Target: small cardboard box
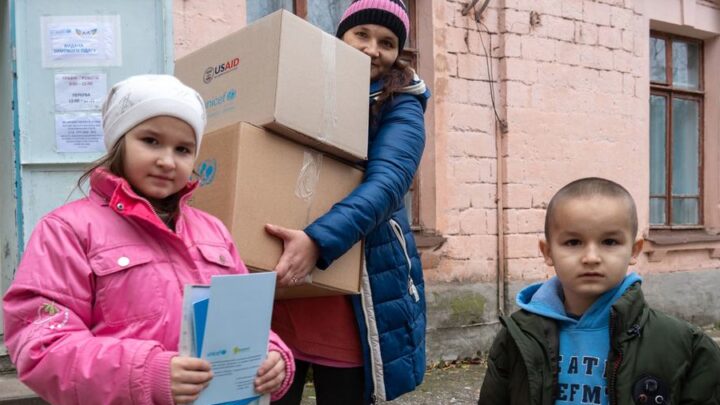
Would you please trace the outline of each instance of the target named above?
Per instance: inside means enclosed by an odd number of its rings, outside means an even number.
[[[265,127],[296,141],[352,162],[358,162],[367,159],[368,110],[368,88],[370,81],[370,60],[368,56],[285,10],[279,10],[176,61],[174,74],[182,81],[197,90],[205,100],[208,117],[208,132],[242,121]]]
[[[293,229],[302,229],[350,193],[362,180],[363,172],[314,150],[247,123],[238,123],[205,135],[196,168],[201,177],[201,186],[193,196],[191,204],[219,218],[231,232],[241,257],[252,271],[273,271],[283,250],[282,241],[266,233],[263,225],[270,223]],[[362,261],[362,243],[359,242],[324,271],[316,269],[311,273],[311,283],[297,287],[278,289],[276,298],[288,298],[359,293]]]

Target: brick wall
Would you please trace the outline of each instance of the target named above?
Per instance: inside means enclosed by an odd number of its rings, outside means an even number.
[[[449,61],[447,93],[438,95],[437,102],[446,104],[445,131],[435,136],[447,136],[447,177],[438,181],[447,181],[445,203],[440,212],[447,217],[446,228],[441,230],[448,240],[440,252],[432,253],[440,258],[435,269],[429,269],[428,278],[432,281],[494,280],[497,260],[496,201],[497,162],[495,150],[496,124],[490,96],[487,52],[492,42],[492,67],[498,113],[507,120],[509,132],[502,135],[503,169],[505,253],[509,281],[543,279],[553,272],[542,263],[537,244],[543,229],[544,208],[552,194],[565,183],[582,176],[604,176],[626,185],[638,202],[642,228],[646,227],[648,170],[647,107],[647,21],[642,18],[639,1],[539,0],[509,0],[494,2],[483,14],[480,24],[460,13],[466,3],[448,0],[446,4],[444,33],[445,51]]]
[[[460,13],[467,2],[447,1],[441,15],[436,21],[435,33],[437,46],[443,50],[447,65],[444,75],[448,85],[435,89],[436,105],[442,104],[443,116],[436,116],[435,136],[445,148],[436,152],[446,157],[440,162],[446,166],[437,171],[443,175],[437,177],[439,208],[438,230],[447,238],[441,250],[423,253],[427,277],[430,282],[471,281],[491,281],[495,278],[497,253],[497,214],[496,209],[497,173],[495,139],[495,121],[490,90],[490,69],[497,86],[499,65],[496,50],[491,58],[486,58],[486,51],[482,48],[497,47],[499,43],[497,9],[491,9],[479,24],[471,15],[464,16]],[[496,104],[501,102],[496,91]],[[482,33],[488,30],[493,34]]]

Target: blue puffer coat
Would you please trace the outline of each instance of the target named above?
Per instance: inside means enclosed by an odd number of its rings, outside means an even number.
[[[320,247],[319,269],[326,268],[361,239],[365,238],[365,267],[362,278],[362,295],[352,297],[363,346],[366,381],[366,400],[391,400],[413,389],[422,382],[425,370],[425,343],[426,309],[422,269],[404,202],[404,197],[410,187],[423,153],[425,138],[423,113],[429,95],[422,81],[418,80],[386,102],[376,119],[370,121],[368,160],[363,182],[347,197],[337,204],[326,214],[307,227],[305,231]],[[371,106],[382,84],[374,81],[371,85]]]

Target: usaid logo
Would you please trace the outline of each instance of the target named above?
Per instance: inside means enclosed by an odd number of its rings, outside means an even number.
[[[208,67],[205,71],[203,77],[203,82],[207,84],[211,82],[214,77],[214,68],[212,67]]]
[[[199,177],[199,183],[201,187],[211,184],[214,180],[216,173],[217,163],[215,159],[206,159],[199,165],[197,170]]]
[[[235,58],[230,60],[212,67],[209,67],[204,70],[203,77],[203,82],[207,84],[211,82],[214,78],[230,72],[238,68],[240,62],[239,58]]]

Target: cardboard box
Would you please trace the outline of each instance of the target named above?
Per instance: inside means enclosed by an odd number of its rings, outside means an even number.
[[[294,229],[302,229],[350,193],[362,180],[363,172],[307,147],[288,140],[261,128],[245,123],[239,123],[205,135],[196,168],[201,177],[201,186],[194,195],[191,204],[218,217],[229,229],[245,264],[254,271],[273,271],[282,252],[282,241],[265,233],[264,224],[271,223]],[[311,272],[311,284],[278,290],[276,297],[283,298],[348,294],[359,293],[362,261],[362,243],[359,242],[329,268],[323,271],[317,269]]]
[[[368,110],[368,91],[370,80],[370,60],[368,56],[284,9],[263,18],[176,61],[175,74],[181,81],[197,90],[206,102],[208,121],[208,132],[242,121],[265,127],[301,143],[353,162],[367,159]]]

